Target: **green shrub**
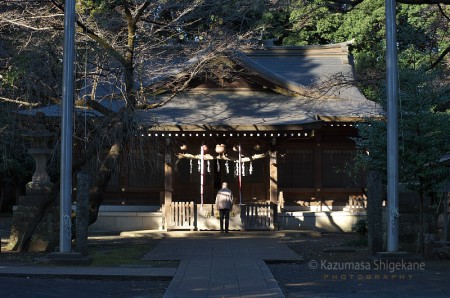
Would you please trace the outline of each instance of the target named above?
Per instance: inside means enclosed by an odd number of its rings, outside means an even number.
[[[358,234],[363,238],[365,238],[367,235],[368,231],[367,227],[367,223],[366,219],[362,218],[359,218],[356,223],[352,226],[352,231],[357,233]]]

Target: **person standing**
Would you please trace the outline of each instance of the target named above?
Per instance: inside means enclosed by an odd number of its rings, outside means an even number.
[[[222,189],[221,189],[217,192],[215,205],[217,210],[219,211],[220,228],[220,232],[224,233],[224,224],[225,226],[225,233],[228,233],[229,229],[229,224],[230,210],[232,209],[233,203],[233,196],[232,192],[229,188],[228,190],[228,186],[227,182],[223,182],[222,185]]]

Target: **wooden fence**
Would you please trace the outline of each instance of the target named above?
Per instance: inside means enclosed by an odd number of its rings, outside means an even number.
[[[241,206],[241,212],[240,216],[242,223],[242,227],[246,230],[273,230],[276,222],[277,206],[278,205],[267,202],[268,203],[248,203]],[[185,229],[193,230],[197,228],[197,214],[194,202],[172,202],[170,205],[167,216],[164,220],[166,229],[169,230],[187,230]]]
[[[245,230],[271,230],[274,228],[274,224],[276,220],[275,216],[277,211],[276,208],[276,204],[266,203],[249,203],[245,205],[245,217],[243,218],[245,222]]]
[[[166,225],[167,230],[186,229],[195,230],[195,206],[194,202],[172,202],[170,206],[170,211],[168,217],[166,220]]]
[[[367,207],[367,197],[363,195],[351,195],[349,196],[348,207],[348,211],[353,212],[361,212],[366,211]]]

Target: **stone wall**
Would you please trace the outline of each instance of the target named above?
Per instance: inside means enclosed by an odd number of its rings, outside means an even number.
[[[101,206],[98,215],[97,221],[89,227],[89,232],[116,232],[142,230],[162,230],[162,213],[159,206]]]

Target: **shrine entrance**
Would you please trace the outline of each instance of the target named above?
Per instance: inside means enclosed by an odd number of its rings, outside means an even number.
[[[248,141],[245,145],[238,143],[232,146],[221,144],[214,146],[212,150],[204,143],[197,147],[199,154],[193,154],[188,151],[188,146],[180,146],[185,152],[179,153],[172,172],[174,187],[172,199],[169,203],[171,207],[165,207],[167,214],[163,227],[170,230],[186,229],[193,230],[219,230],[218,212],[215,208],[215,197],[223,182],[227,182],[234,195],[234,205],[230,215],[230,230],[271,230],[275,228],[277,210],[275,202],[270,201],[269,183],[271,160],[269,151],[262,151],[261,145],[249,147]]]
[[[174,185],[173,201],[193,201],[198,204],[211,204],[215,202],[215,196],[224,181],[228,183],[229,187],[233,192],[235,204],[242,204],[248,201],[253,201],[264,202],[269,200],[268,195],[269,158],[267,154],[254,155],[249,157],[244,155],[239,162],[237,154],[231,157],[231,154],[215,156],[207,151],[211,150],[208,148],[204,155],[187,153],[179,154],[173,171]]]
[[[193,202],[171,202],[169,215],[166,219],[166,230],[219,230],[219,225],[218,212],[215,208],[214,204],[204,204],[202,206]],[[276,228],[277,204],[250,202],[242,205],[234,205],[230,215],[230,230],[272,230]]]

